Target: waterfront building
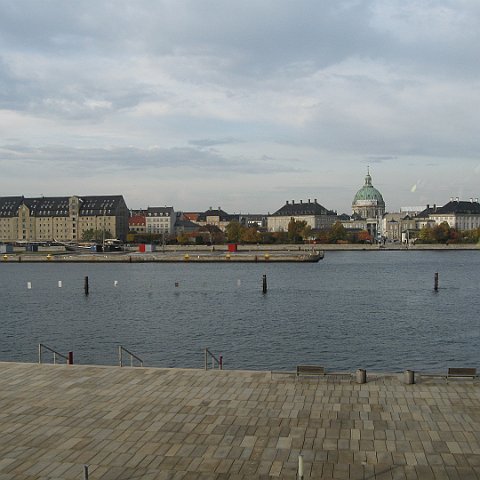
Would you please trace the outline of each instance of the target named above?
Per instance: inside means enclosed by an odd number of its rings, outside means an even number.
[[[317,202],[316,198],[312,203],[310,199],[306,202],[301,201],[296,203],[293,199],[290,203],[287,199],[286,204],[267,218],[267,228],[269,232],[284,232],[288,231],[288,225],[292,219],[299,221],[304,221],[314,230],[322,230],[330,228],[337,220],[337,216],[336,212],[327,209]]]
[[[208,225],[218,227],[223,233],[225,230],[227,225],[232,221],[238,221],[238,214],[237,216],[229,214],[221,209],[219,206],[218,209],[213,209],[211,207],[206,211],[198,214],[195,220],[188,218],[192,221],[196,223],[201,226],[206,226]]]
[[[468,201],[462,201],[457,198],[452,197],[448,203],[441,207],[428,208],[426,212],[422,212],[423,215],[427,215],[429,219],[433,221],[438,225],[445,222],[452,228],[459,230],[471,230],[480,228],[480,205],[477,198],[472,198]]]
[[[264,214],[238,214],[238,220],[240,224],[246,227],[253,227],[259,230],[265,230],[267,226],[267,220],[268,216]]]
[[[385,240],[392,242],[398,242],[407,243],[417,237],[419,229],[419,219],[403,212],[394,212],[390,213],[386,213],[382,219],[382,235]]]
[[[345,214],[338,215],[337,219],[340,221],[344,228],[352,232],[358,232],[367,230],[367,221],[358,214],[349,215]]]
[[[174,233],[174,228],[176,217],[173,207],[168,207],[148,207],[145,218],[146,233],[155,234],[170,235]]]
[[[187,234],[191,234],[198,231],[201,228],[198,224],[191,221],[185,218],[179,217],[177,217],[174,227],[175,229],[175,235]]]
[[[363,187],[358,190],[354,197],[352,204],[352,213],[365,220],[365,228],[373,238],[378,238],[382,234],[381,229],[381,223],[383,216],[385,213],[385,203],[382,194],[372,185],[372,178],[368,170]]]
[[[136,234],[142,234],[146,233],[146,222],[145,213],[141,214],[141,212],[129,217],[129,233]]]
[[[62,242],[81,241],[85,232],[89,230],[109,232],[110,235],[121,240],[125,240],[128,232],[128,222],[129,212],[122,195],[113,195],[111,196],[84,196],[27,198],[22,196],[8,197],[0,197],[0,242],[47,242],[58,241]]]

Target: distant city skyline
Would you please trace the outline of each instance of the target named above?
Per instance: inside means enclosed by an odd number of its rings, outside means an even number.
[[[274,0],[234,2],[181,0],[160,1],[78,2],[19,0],[0,2],[0,139],[1,195],[33,196],[122,194],[130,208],[172,204],[178,210],[201,210],[220,206],[227,212],[274,212],[288,200],[315,198],[327,208],[350,214],[351,203],[370,166],[374,186],[383,194],[387,211],[397,211],[403,206],[447,203],[450,197],[480,198],[480,138],[476,130],[480,120],[480,3],[470,0],[451,1],[377,0],[301,1]]]

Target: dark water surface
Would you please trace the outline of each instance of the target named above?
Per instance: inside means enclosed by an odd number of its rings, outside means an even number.
[[[0,360],[36,362],[38,343],[45,343],[61,352],[74,351],[76,362],[84,364],[116,364],[117,345],[122,344],[144,359],[146,366],[202,368],[203,348],[207,346],[215,353],[224,355],[225,368],[248,369],[292,369],[298,364],[319,364],[331,369],[349,369],[363,368],[385,371],[400,371],[406,369],[442,370],[452,366],[479,367],[480,325],[480,252],[396,252],[381,251],[377,252],[326,252],[325,259],[317,264],[29,264],[0,263]],[[83,292],[84,275],[90,278],[90,294],[87,298]],[[435,271],[440,274],[440,290],[435,294],[433,287]],[[268,277],[268,294],[262,295],[262,274]],[[61,279],[63,288],[56,286]]]

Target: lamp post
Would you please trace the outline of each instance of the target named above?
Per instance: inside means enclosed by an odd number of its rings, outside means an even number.
[[[102,252],[106,251],[105,250],[105,219],[106,211],[104,207],[103,214],[103,224],[102,241]]]

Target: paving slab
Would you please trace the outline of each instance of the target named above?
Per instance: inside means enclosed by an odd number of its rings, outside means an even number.
[[[2,362],[0,368],[0,480],[36,479],[47,480],[82,478],[84,465],[89,465],[89,480],[182,478],[215,479],[297,478],[298,454],[304,456],[304,478],[341,479],[452,479],[480,479],[480,380],[447,382],[440,378],[422,378],[414,385],[403,385],[401,375],[369,375],[369,383],[359,385],[344,377],[296,378],[292,375],[267,372],[111,367],[104,366],[27,364]]]

